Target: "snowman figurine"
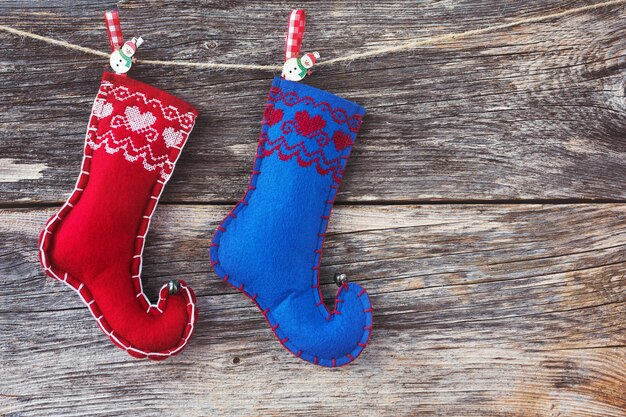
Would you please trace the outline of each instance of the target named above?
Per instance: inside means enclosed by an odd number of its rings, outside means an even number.
[[[143,43],[143,39],[141,37],[137,38],[133,37],[130,41],[125,42],[122,47],[112,53],[110,57],[110,64],[114,71],[119,74],[126,74],[130,69],[132,64],[136,60],[133,56],[139,46]]]
[[[308,53],[300,57],[288,59],[283,66],[282,75],[283,78],[290,81],[301,81],[305,76],[310,74],[311,72],[310,68],[314,65],[316,61],[321,55],[317,52]]]

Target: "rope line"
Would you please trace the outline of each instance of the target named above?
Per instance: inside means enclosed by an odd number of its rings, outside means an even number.
[[[399,44],[342,56],[319,62],[315,66],[325,66],[403,51],[414,50],[420,47],[464,39],[474,36],[511,28],[527,24],[537,23],[561,18],[578,13],[592,11],[611,6],[626,4],[626,0],[610,0],[602,2],[538,16],[525,18],[506,23],[499,24],[477,29],[423,38],[418,38]],[[172,61],[154,60],[137,60],[137,63],[149,65],[180,67],[190,67],[208,69],[228,69],[278,71],[283,67],[278,65],[235,64],[207,62]],[[105,52],[56,39],[21,30],[8,26],[0,25],[0,30],[20,36],[38,40],[46,43],[108,59],[110,54]]]

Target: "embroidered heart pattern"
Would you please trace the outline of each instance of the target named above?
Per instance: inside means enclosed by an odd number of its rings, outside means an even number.
[[[126,120],[131,130],[136,131],[140,131],[145,130],[156,122],[156,117],[150,112],[141,113],[138,107],[134,106],[130,106],[125,109]]]
[[[299,126],[299,131],[303,136],[308,137],[319,131],[325,127],[326,123],[324,119],[319,115],[312,117],[310,115],[307,111],[300,111],[296,113],[294,118]]]
[[[284,115],[282,109],[277,109],[272,106],[267,106],[264,113],[264,118],[266,122],[269,126],[272,126],[276,124],[281,121]]]
[[[112,104],[108,103],[103,100],[96,100],[94,103],[92,113],[98,118],[103,118],[108,116],[112,114],[113,108]]]
[[[163,137],[165,142],[168,147],[171,147],[180,145],[183,139],[183,136],[181,132],[174,129],[170,127],[168,127],[163,130]]]
[[[332,138],[333,144],[334,142],[335,148],[339,151],[341,151],[345,149],[352,144],[352,141],[351,136],[341,131],[337,131],[333,134]]]

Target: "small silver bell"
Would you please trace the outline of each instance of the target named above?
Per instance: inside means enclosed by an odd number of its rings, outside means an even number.
[[[180,289],[180,284],[178,280],[170,280],[167,287],[169,294],[173,295],[178,293]]]
[[[340,287],[346,283],[348,282],[348,278],[346,274],[344,273],[336,273],[334,276],[334,281],[338,287]]]

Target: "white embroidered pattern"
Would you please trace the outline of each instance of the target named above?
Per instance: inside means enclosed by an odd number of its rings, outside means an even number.
[[[125,114],[127,123],[131,130],[138,132],[141,132],[149,129],[156,121],[156,117],[150,112],[141,113],[137,106],[130,106],[125,108]]]
[[[96,99],[94,103],[92,111],[93,115],[98,118],[102,118],[107,117],[112,114],[113,108],[112,103],[107,103],[101,99]]]
[[[114,116],[111,121],[111,127],[115,128],[124,127],[134,132],[142,133],[145,138],[148,142],[154,142],[158,137],[158,133],[155,129],[151,127],[156,121],[156,117],[149,111],[142,113],[137,106],[127,106],[124,112],[124,116],[118,115]]]
[[[175,147],[180,145],[184,139],[182,133],[170,127],[168,127],[163,130],[163,136],[167,146],[171,147]]]
[[[163,180],[167,180],[171,174],[181,149],[181,145],[189,134],[195,122],[195,116],[193,112],[182,113],[172,105],[165,106],[162,101],[156,98],[148,98],[143,92],[132,92],[125,86],[115,86],[111,82],[103,81],[92,110],[92,114],[86,136],[86,144],[94,150],[104,147],[105,151],[110,154],[122,152],[128,162],[140,162],[147,171],[158,170]],[[159,119],[169,124],[160,134],[153,126]],[[110,120],[106,129],[98,124],[106,123],[104,119],[112,115],[115,110],[115,114]]]

